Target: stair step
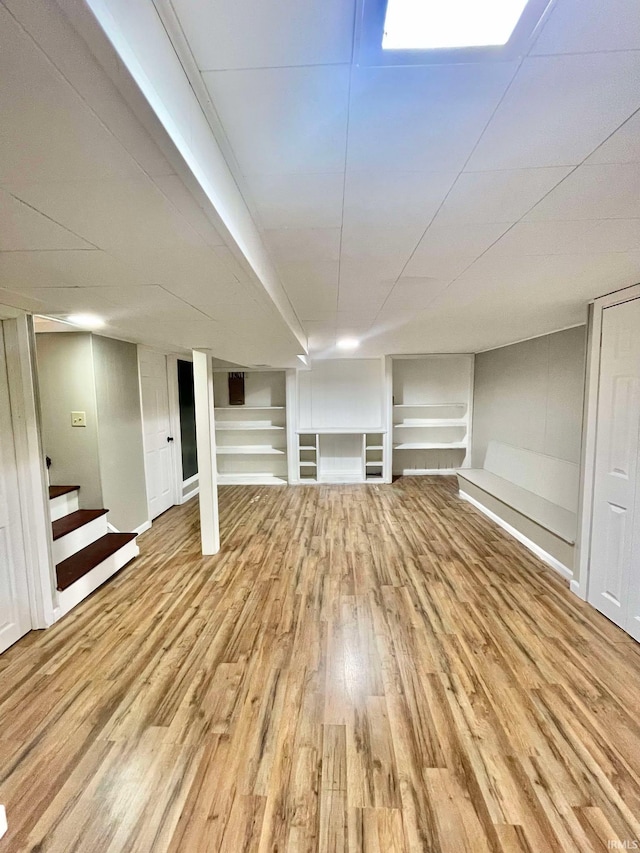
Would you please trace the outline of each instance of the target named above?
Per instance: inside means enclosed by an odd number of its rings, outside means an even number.
[[[56,566],[57,588],[60,592],[66,589],[94,568],[129,542],[136,538],[137,534],[133,533],[109,533],[60,563]]]
[[[54,541],[72,532],[94,520],[108,513],[108,509],[94,509],[90,510],[77,510],[53,522],[52,525],[53,539]]]
[[[63,495],[68,494],[72,492],[80,489],[80,485],[60,485],[58,486],[49,486],[49,499],[52,500]]]

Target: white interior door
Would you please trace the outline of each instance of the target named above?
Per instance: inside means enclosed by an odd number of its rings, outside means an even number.
[[[18,493],[18,483],[9,394],[2,322],[0,322],[0,653],[14,643],[31,629],[31,624],[24,547]]]
[[[640,298],[629,302],[607,308],[603,311],[597,429],[592,541],[588,601],[622,628],[640,641],[640,489],[638,485],[640,446]]]
[[[146,480],[150,518],[155,518],[174,504],[173,463],[173,438],[171,433],[166,356],[160,353],[140,348],[139,353],[144,439]]]

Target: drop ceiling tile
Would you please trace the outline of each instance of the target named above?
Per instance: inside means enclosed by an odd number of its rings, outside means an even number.
[[[344,207],[344,219],[346,227],[397,228],[418,225],[425,229],[455,181],[456,173],[383,171],[369,172],[350,170],[346,177]]]
[[[20,181],[41,181],[136,177],[141,170],[118,141],[100,121],[64,78],[53,69],[52,64],[0,3],[0,114],[2,118],[2,131],[0,135],[0,185]]]
[[[448,285],[447,280],[425,277],[415,277],[403,276],[397,282],[380,312],[380,320],[397,319],[412,319],[417,312],[425,310]]]
[[[154,178],[155,183],[192,227],[203,239],[209,246],[224,246],[224,241],[204,209],[193,196],[180,177],[176,175],[165,175]],[[210,204],[211,213],[215,216],[215,211]]]
[[[366,253],[354,255],[342,255],[340,263],[340,287],[359,287],[373,283],[379,283],[385,281],[392,283],[401,273],[406,262],[406,258],[400,255],[387,257],[381,255],[378,259]]]
[[[518,221],[537,202],[571,171],[569,167],[526,169],[461,173],[434,221],[434,226],[462,223],[508,223]]]
[[[278,267],[282,283],[298,317],[301,321],[312,320],[319,316],[329,314],[336,310],[338,294],[338,262],[319,261],[308,263],[287,263]]]
[[[373,68],[354,68],[351,95],[348,154],[348,169],[378,172],[397,171],[449,172],[461,169],[517,68],[516,63],[487,63],[474,65],[446,65]]]
[[[15,184],[6,188],[14,195],[100,248],[122,255],[127,252],[134,253],[144,248],[202,246],[204,242],[177,210],[148,178],[125,181],[82,181]]]
[[[262,0],[219,0],[215,2],[203,2],[199,0],[173,0],[173,5],[200,70],[236,69],[281,66],[347,63],[351,60],[355,6],[354,0],[280,0],[276,3],[266,3]]]
[[[394,278],[399,274],[418,243],[424,231],[422,224],[411,226],[390,228],[358,226],[345,226],[343,230],[341,265],[344,270],[357,268],[358,264],[362,264],[364,269],[374,268],[379,278]]]
[[[536,206],[526,217],[528,221],[551,220],[627,218],[640,218],[640,163],[626,164],[581,166]]]
[[[640,110],[598,147],[585,162],[589,165],[613,163],[640,163]]]
[[[95,287],[120,284],[137,285],[152,283],[146,280],[143,274],[104,252],[97,250],[71,251],[19,252],[0,253],[0,285],[11,289],[31,287],[84,287],[88,285]]]
[[[609,220],[529,221],[517,223],[505,234],[491,250],[495,254],[513,255],[592,254],[615,252],[640,251],[640,219],[610,219]]]
[[[640,16],[637,0],[558,0],[540,34],[531,52],[533,54],[576,53],[640,49]]]
[[[284,228],[263,232],[263,237],[276,263],[323,261],[337,261],[339,257],[341,233],[339,228],[315,228],[311,229],[297,228]]]
[[[338,172],[344,170],[349,82],[349,66],[323,66],[213,72],[203,74],[208,91],[244,174],[271,173]]]
[[[640,88],[640,52],[608,53],[526,58],[513,83],[489,124],[467,166],[472,171],[572,165],[579,164],[638,107],[638,92]]]
[[[508,223],[468,224],[438,226],[434,223],[421,240],[403,272],[405,276],[450,279],[458,275],[493,244],[509,227]]]
[[[249,189],[257,210],[259,220],[264,229],[303,228],[340,228],[342,220],[343,186],[344,182],[343,173],[328,173],[330,174],[312,173],[305,174],[251,175],[248,179]]]
[[[25,203],[6,192],[0,190],[0,251],[4,251],[86,249],[94,249],[92,245]]]

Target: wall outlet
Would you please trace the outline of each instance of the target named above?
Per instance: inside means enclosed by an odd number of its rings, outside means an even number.
[[[72,427],[86,427],[86,412],[71,412],[71,423]]]
[[[0,838],[7,832],[8,828],[8,824],[6,815],[5,806],[0,804]]]

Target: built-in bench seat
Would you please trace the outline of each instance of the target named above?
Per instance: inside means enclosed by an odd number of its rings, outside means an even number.
[[[573,547],[576,541],[579,468],[576,464],[492,440],[488,445],[483,468],[458,470],[459,487],[462,494],[471,498],[518,533],[553,558],[552,564],[566,575],[571,575],[573,564]]]

